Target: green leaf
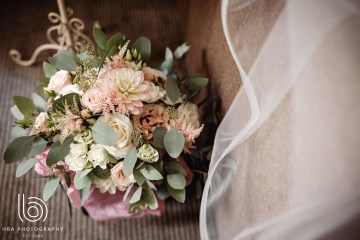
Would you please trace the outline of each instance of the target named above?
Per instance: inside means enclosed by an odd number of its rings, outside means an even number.
[[[13,140],[20,137],[28,135],[27,131],[24,129],[18,126],[16,126],[12,128],[11,131],[11,140]]]
[[[106,123],[101,121],[97,121],[93,126],[92,128],[92,132],[93,138],[97,144],[100,144],[108,146],[113,146],[118,143],[116,142],[118,141],[117,136],[114,130],[110,125]]]
[[[186,180],[183,174],[169,174],[171,175],[167,175],[167,181],[170,187],[174,189],[180,190],[184,188],[185,188],[186,182]]]
[[[20,137],[13,140],[8,146],[5,152],[4,153],[3,159],[4,159],[6,163],[12,163],[22,159],[26,156],[28,155],[32,148],[34,137],[32,136],[23,136],[25,137]]]
[[[156,170],[153,166],[147,164],[141,169],[140,170],[143,176],[149,180],[158,180],[163,179],[163,178],[160,172]]]
[[[180,59],[189,49],[190,47],[186,42],[182,44],[183,45],[178,46],[174,53],[174,57],[177,59]]]
[[[33,167],[34,167],[36,163],[40,161],[40,159],[35,158],[31,158],[19,164],[16,170],[16,177],[20,177],[26,173]]]
[[[145,178],[142,174],[139,169],[135,169],[133,172],[133,173],[135,180],[139,186],[143,185],[143,183],[144,183],[146,179]]]
[[[187,174],[187,173],[183,167],[178,163],[173,161],[170,161],[166,164],[165,169],[166,171],[170,173],[180,173],[184,175],[185,177]]]
[[[165,73],[163,74],[167,75],[172,71],[173,63],[173,55],[171,50],[167,47],[165,53],[165,58],[164,63],[163,61],[160,67],[160,69]]]
[[[180,90],[176,82],[176,81],[177,80],[170,76],[168,76],[167,83],[166,81],[165,88],[166,92],[172,102],[175,103],[178,99],[180,96]]]
[[[81,106],[80,97],[80,95],[76,93],[69,93],[59,98],[53,102],[52,107],[54,110],[63,111],[64,109],[65,103],[70,106],[74,104],[74,100],[78,106]]]
[[[183,134],[182,134],[178,132],[178,129],[174,128],[167,132],[167,133],[164,138],[164,145],[167,152],[172,158],[176,158],[180,155],[183,150],[185,142],[185,138],[184,138]]]
[[[18,120],[22,120],[24,117],[25,116],[21,113],[16,105],[12,106],[14,107],[10,107],[12,108],[10,109],[13,116]]]
[[[67,187],[70,187],[71,185],[71,178],[69,174],[69,172],[68,174],[65,170],[64,172],[64,176],[66,183]]]
[[[49,62],[58,69],[69,71],[75,71],[77,67],[77,65],[80,61],[80,60],[77,56],[70,52],[65,50],[59,50],[58,52],[51,57],[48,58]]]
[[[46,161],[47,165],[50,166],[65,158],[70,152],[70,144],[74,142],[74,138],[70,136],[71,137],[67,137],[64,141],[62,145],[60,141],[55,142],[52,146],[47,156]]]
[[[145,179],[146,186],[151,189],[154,190],[156,190],[156,188],[154,184],[150,181],[147,179]]]
[[[48,78],[52,77],[58,70],[52,65],[47,62],[43,62],[43,69],[44,75]]]
[[[41,112],[46,112],[47,110],[47,104],[43,98],[37,94],[35,93],[32,94],[33,101],[35,105],[36,109],[37,109]]]
[[[163,184],[157,187],[157,195],[160,199],[164,200],[170,196],[167,189],[166,184]]]
[[[107,179],[108,178],[110,174],[110,170],[108,168],[104,169],[103,169],[99,166],[98,166],[92,170],[92,173],[99,178],[103,179]]]
[[[89,173],[88,168],[87,170],[77,171],[74,178],[74,185],[75,189],[79,190],[84,188],[85,187],[90,183],[91,183],[91,179],[90,178],[87,174]]]
[[[151,189],[148,189],[144,188],[142,194],[142,198],[145,202],[147,207],[153,210],[157,209],[158,207],[158,203],[154,193]]]
[[[164,137],[167,131],[164,127],[157,127],[153,132],[153,145],[156,147],[160,148],[164,148]]]
[[[167,189],[169,194],[177,201],[181,203],[185,203],[186,193],[185,189],[177,190],[172,188],[168,185],[167,184]]]
[[[131,191],[131,190],[134,185],[134,183],[133,183],[129,186],[128,186],[123,197],[123,202],[125,202],[127,200],[128,196]]]
[[[137,39],[132,46],[132,49],[136,49],[139,54],[140,52],[141,57],[143,61],[144,62],[148,62],[150,58],[151,52],[151,43],[149,39],[145,37],[142,36]]]
[[[209,81],[208,78],[203,77],[199,76],[192,76],[194,77],[189,77],[185,79],[185,83],[187,88],[191,91],[193,92],[197,92],[201,90],[207,85]]]
[[[48,143],[47,141],[40,137],[38,137],[34,139],[31,151],[30,150],[29,156],[33,156],[41,153],[45,150]]]
[[[140,200],[142,193],[142,187],[139,187],[135,192],[131,198],[130,201],[131,204],[138,202]]]
[[[118,48],[123,40],[123,35],[120,33],[118,33],[114,35],[107,41],[106,47],[107,48],[105,49],[109,51],[114,47]]]
[[[137,160],[137,152],[135,147],[133,147],[127,152],[127,156],[126,154],[123,164],[123,172],[125,176],[131,176],[129,175],[133,174],[133,170]]]
[[[80,196],[82,204],[85,202],[89,194],[91,187],[91,181],[87,181],[86,180],[85,185],[80,191],[79,189],[80,195]],[[86,177],[88,177],[87,175]]]
[[[60,181],[60,178],[57,176],[53,177],[51,177],[46,183],[43,192],[43,200],[46,201],[51,198],[51,197],[55,192]]]
[[[93,35],[94,39],[98,46],[102,49],[106,49],[106,46],[107,40],[106,36],[100,28],[94,27],[93,28]]]
[[[15,103],[20,112],[25,116],[31,116],[34,111],[36,110],[34,102],[30,99],[26,97],[20,96],[15,96],[14,95],[13,100]]]

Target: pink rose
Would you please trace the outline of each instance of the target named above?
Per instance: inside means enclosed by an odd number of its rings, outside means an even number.
[[[111,169],[111,176],[112,180],[117,187],[120,191],[125,191],[130,184],[136,181],[133,175],[132,174],[129,176],[125,176],[123,172],[123,161],[119,162]]]
[[[83,96],[81,100],[83,106],[88,109],[94,113],[97,113],[102,112],[103,108],[104,100],[103,92],[101,89],[97,88],[93,88],[89,90],[88,90]]]
[[[48,85],[48,87],[44,88],[44,90],[49,91],[53,91],[57,93],[61,93],[59,92],[66,86],[72,84],[72,81],[70,73],[64,70],[61,70],[57,72],[50,78],[50,81]]]
[[[46,112],[42,112],[36,117],[34,125],[35,129],[41,132],[44,132],[46,129],[46,121],[48,118],[48,114]]]

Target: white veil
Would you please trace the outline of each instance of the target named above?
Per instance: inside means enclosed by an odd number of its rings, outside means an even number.
[[[222,20],[225,36],[231,53],[241,76],[242,85],[226,115],[217,131],[210,169],[203,195],[200,216],[200,230],[202,239],[305,239],[330,238],[336,235],[360,214],[360,28],[360,2],[356,0],[289,0],[283,3],[270,29],[249,21],[245,25],[239,22],[239,16],[248,14],[249,10],[263,4],[266,0],[222,0]],[[266,37],[263,41],[253,38],[253,31],[262,32]],[[348,230],[342,239],[356,237]],[[256,56],[251,56],[250,48],[257,49]],[[276,13],[265,10],[263,14],[273,15]],[[271,4],[277,1],[266,1]]]

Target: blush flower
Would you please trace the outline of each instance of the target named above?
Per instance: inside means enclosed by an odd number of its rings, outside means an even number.
[[[56,72],[50,79],[48,86],[49,87],[44,88],[45,91],[53,91],[57,93],[60,93],[61,90],[68,85],[72,84],[72,81],[70,73],[64,70],[59,70],[61,71]]]
[[[41,112],[36,118],[34,124],[34,128],[38,131],[42,132],[46,131],[46,121],[48,118],[48,114],[45,112]]]
[[[162,105],[158,104],[146,104],[143,108],[141,113],[139,115],[135,115],[133,116],[134,126],[138,127],[141,132],[143,133],[145,138],[148,139],[152,139],[152,134],[156,127],[165,127],[167,124],[169,119],[166,110]]]
[[[167,79],[166,75],[161,71],[149,67],[145,67],[142,69],[143,75],[144,73],[144,78],[146,81],[150,81],[155,80],[159,78],[166,81]]]
[[[111,178],[113,182],[121,192],[126,190],[128,186],[135,182],[135,179],[132,173],[130,176],[125,176],[123,172],[123,163],[124,162],[120,161],[111,169]]]
[[[100,88],[93,88],[89,90],[82,96],[81,102],[83,106],[91,111],[91,112],[96,113],[102,112],[103,108],[104,100],[105,102],[104,94]]]

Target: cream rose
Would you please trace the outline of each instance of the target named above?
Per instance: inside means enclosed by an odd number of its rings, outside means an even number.
[[[123,172],[123,163],[124,162],[120,161],[111,169],[111,178],[114,183],[120,191],[125,191],[129,185],[135,182],[135,179],[133,175],[132,174],[129,176],[125,176]]]
[[[148,104],[144,105],[143,110],[139,115],[135,115],[133,116],[134,126],[137,126],[139,129],[144,135],[146,139],[152,139],[152,134],[156,127],[165,127],[168,122],[168,116],[166,112],[166,108],[161,105],[157,104]]]
[[[61,93],[59,92],[66,86],[72,84],[72,81],[70,73],[64,70],[59,70],[61,71],[56,72],[50,79],[48,86],[49,87],[44,88],[44,90],[49,91],[53,91],[57,93]]]
[[[164,97],[165,93],[166,92],[162,91],[160,87],[155,85],[154,83],[150,82],[150,87],[148,93],[147,91],[148,96],[148,100],[145,102],[152,103],[158,101],[159,99]]]
[[[45,112],[41,112],[36,118],[34,124],[35,129],[41,132],[44,132],[46,129],[46,121],[48,118],[48,114]]]
[[[62,89],[59,93],[59,95],[63,95],[62,96],[72,93],[76,93],[82,95],[83,93],[76,85],[70,84],[71,85],[67,85],[63,88]]]
[[[95,187],[99,189],[101,193],[103,193],[107,192],[111,194],[115,194],[116,192],[116,186],[112,180],[110,176],[106,179],[102,179],[97,177],[93,175],[91,179],[92,179],[92,183],[96,186]]]
[[[84,143],[74,144],[74,143],[70,145],[70,152],[65,158],[65,162],[69,167],[69,169],[73,171],[77,171],[82,170],[87,167],[88,163],[87,154],[88,150],[87,145],[83,144]]]
[[[114,146],[108,146],[102,145],[108,152],[112,156],[117,159],[120,159],[125,157],[128,151],[133,145],[132,141],[133,129],[132,124],[130,120],[126,115],[119,113],[115,113],[110,115],[110,119],[106,120],[104,116],[99,117],[98,121],[103,121],[108,123],[114,130],[117,136],[118,141],[116,145]]]
[[[199,114],[197,105],[196,105],[192,103],[188,102],[179,106],[178,110],[179,114],[179,120],[186,123],[187,124],[191,124],[194,128],[198,128],[200,127]]]
[[[106,165],[110,162],[110,159],[106,150],[103,145],[97,144],[93,144],[87,154],[89,159],[94,167],[99,166],[103,169],[106,169]]]
[[[96,113],[102,112],[103,109],[104,99],[103,93],[101,89],[97,88],[93,88],[89,90],[82,96],[82,97],[81,101],[83,106],[91,111],[91,112]]]

